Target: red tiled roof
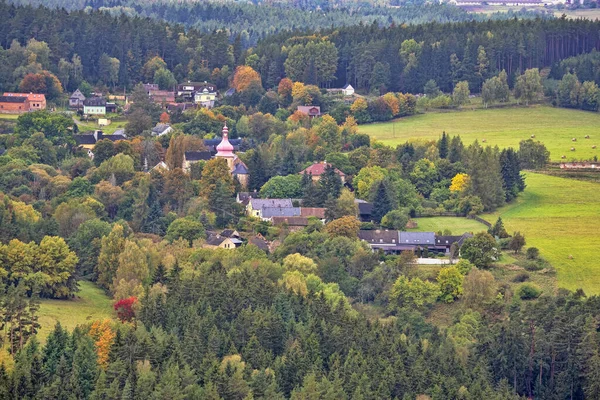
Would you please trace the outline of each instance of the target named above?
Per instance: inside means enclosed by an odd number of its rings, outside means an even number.
[[[300,174],[304,174],[305,172],[314,176],[318,176],[322,175],[325,171],[326,166],[330,165],[331,164],[324,162],[320,162],[322,163],[315,163],[304,170],[300,172]],[[341,176],[345,176],[345,174],[336,168],[335,171],[337,174]]]
[[[8,92],[4,93],[4,96],[15,97],[25,97],[30,101],[44,101],[45,99],[45,95],[43,94],[29,93],[15,93]]]
[[[325,208],[318,208],[302,207],[300,208],[301,216],[304,217],[316,217],[320,219],[324,219],[325,217]]]

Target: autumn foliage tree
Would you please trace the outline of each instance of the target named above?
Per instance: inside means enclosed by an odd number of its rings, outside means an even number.
[[[27,93],[41,93],[46,95],[51,99],[58,97],[63,93],[63,88],[58,78],[53,74],[47,71],[43,71],[35,74],[33,73],[26,74],[19,86],[19,91]]]
[[[88,335],[94,340],[97,356],[97,362],[100,367],[104,369],[108,366],[110,351],[116,335],[111,325],[111,321],[107,319],[100,321],[94,321],[91,326]]]
[[[238,66],[235,71],[232,83],[232,87],[236,89],[237,92],[242,92],[249,88],[253,82],[255,82],[262,85],[261,80],[260,74],[251,67],[243,65],[245,66]]]
[[[115,302],[113,306],[115,311],[117,312],[117,316],[121,322],[130,322],[135,316],[134,305],[137,301],[136,297],[132,296]]]

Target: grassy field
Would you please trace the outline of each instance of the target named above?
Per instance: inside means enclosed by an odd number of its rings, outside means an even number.
[[[477,139],[481,142],[485,139],[487,145],[518,148],[519,142],[535,134],[535,139],[543,142],[550,151],[552,161],[560,161],[563,154],[567,160],[572,161],[600,156],[600,113],[596,113],[545,106],[532,106],[530,107],[518,107],[468,110],[447,112],[432,112],[398,119],[392,122],[361,125],[358,130],[385,144],[394,146],[409,140],[437,140],[444,130],[448,135],[460,135],[464,143],[468,145]],[[598,145],[598,149],[592,149],[592,145]],[[573,137],[577,138],[577,142],[572,142]],[[588,134],[591,139],[583,139]],[[576,151],[569,151],[573,146]]]
[[[472,219],[453,217],[427,217],[425,218],[418,218],[412,219],[418,224],[417,228],[409,229],[409,231],[432,231],[434,232],[443,231],[447,229],[451,231],[452,235],[461,235],[466,232],[471,232],[475,233],[487,230],[486,226]]]
[[[78,126],[79,131],[82,132],[97,130],[102,130],[106,134],[113,134],[116,130],[124,128],[127,122],[126,120],[119,121],[111,120],[113,121],[110,125],[101,127],[98,125],[97,121],[82,121],[75,119]],[[106,117],[109,119],[111,117]]]
[[[493,214],[483,216],[486,220],[493,222],[501,215],[508,233],[519,231],[526,236],[527,246],[539,247],[542,256],[557,269],[558,286],[574,290],[581,287],[588,294],[600,294],[600,269],[598,237],[600,230],[600,201],[598,196],[600,184],[573,180],[532,173],[527,173],[526,180],[527,187],[515,202],[502,208]]]
[[[0,114],[0,120],[7,120],[16,121],[20,115],[18,114]]]
[[[95,320],[109,318],[114,318],[114,313],[112,307],[112,300],[99,288],[91,282],[83,281],[79,281],[80,291],[73,300],[43,300],[41,304],[39,321],[42,326],[38,334],[38,339],[43,343],[48,335],[52,330],[58,321],[64,328],[71,330],[77,326]]]

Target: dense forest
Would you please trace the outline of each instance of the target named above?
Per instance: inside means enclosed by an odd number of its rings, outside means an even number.
[[[241,2],[209,2],[187,1],[181,2],[121,0],[92,0],[72,1],[56,0],[46,1],[24,0],[12,0],[10,3],[39,5],[64,8],[68,10],[99,9],[117,15],[121,13],[159,19],[174,23],[180,23],[204,32],[211,32],[215,30],[226,30],[232,38],[240,34],[245,45],[252,45],[265,36],[284,31],[304,30],[313,32],[334,27],[356,25],[360,23],[369,24],[376,22],[380,25],[400,24],[405,23],[446,22],[490,19],[509,19],[513,17],[529,18],[547,15],[542,12],[527,11],[496,13],[490,16],[483,16],[468,13],[461,8],[448,4],[417,2],[403,2],[402,7],[390,7],[374,2],[325,2],[313,0],[245,3]]]

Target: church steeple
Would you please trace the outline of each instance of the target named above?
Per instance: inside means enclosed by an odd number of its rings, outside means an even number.
[[[234,148],[232,144],[229,142],[228,135],[228,128],[226,124],[225,124],[222,131],[222,140],[216,148],[217,152],[215,156],[217,158],[225,158],[227,161],[230,168],[234,167],[233,166],[233,162],[236,156],[233,152]]]

